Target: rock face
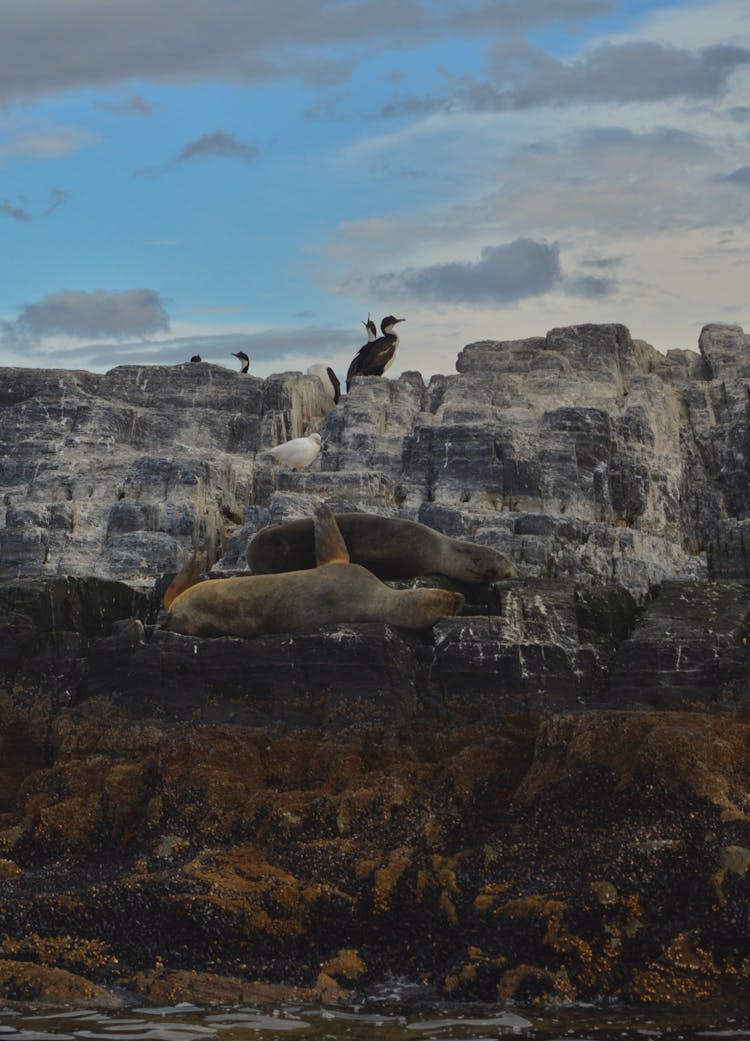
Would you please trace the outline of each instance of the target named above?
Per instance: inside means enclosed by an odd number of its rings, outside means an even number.
[[[448,533],[477,539],[510,554],[526,574],[615,580],[640,598],[662,578],[749,577],[745,549],[750,510],[747,397],[750,380],[750,340],[738,326],[707,326],[700,337],[700,352],[671,351],[665,357],[614,324],[558,329],[536,339],[471,344],[458,355],[458,375],[433,377],[428,387],[416,372],[398,378],[361,377],[336,409],[318,377],[289,373],[263,381],[208,364],[116,368],[105,375],[18,369],[0,371],[0,482],[4,495],[0,531],[0,566],[4,578],[57,574],[107,577],[145,585],[158,572],[174,570],[201,539],[218,529],[228,529],[236,567],[242,545],[261,524],[308,513],[310,497],[325,496],[355,508],[418,519]],[[314,428],[323,433],[324,451],[308,473],[276,468],[263,450]]]
[[[318,378],[287,374],[264,381],[203,363],[163,367],[120,367],[102,376],[79,372],[22,370],[0,370],[0,486],[3,490],[3,525],[0,529],[0,572],[4,578],[59,574],[107,577],[147,584],[161,571],[174,571],[195,544],[225,524],[242,520],[244,506],[252,500],[257,456],[280,441],[302,435],[313,422],[320,422],[331,403]]]
[[[749,747],[750,585],[747,568],[750,341],[736,326],[707,326],[699,350],[660,354],[619,326],[583,326],[524,341],[472,344],[459,355],[457,376],[362,377],[336,408],[317,377],[288,373],[263,381],[203,363],[171,367],[123,367],[106,374],[5,370],[0,375],[0,998],[110,1004],[123,988],[152,1001],[344,1000],[394,976],[427,983],[444,997],[489,1001],[626,999],[675,1003],[742,993],[750,980],[750,789]],[[244,570],[246,541],[262,524],[308,514],[321,496],[337,511],[357,509],[423,521],[449,534],[489,544],[514,559],[522,577],[470,587],[432,575],[396,585],[441,585],[464,593],[465,610],[420,634],[377,624],[333,626],[251,640],[187,638],[159,629],[157,608],[166,579],[204,540],[227,540],[215,576]],[[309,471],[277,467],[263,450],[316,428],[324,449]]]

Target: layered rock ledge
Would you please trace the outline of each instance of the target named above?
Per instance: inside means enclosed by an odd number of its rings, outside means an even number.
[[[345,1000],[393,977],[410,979],[453,999],[505,1001],[618,999],[675,1003],[740,994],[750,978],[750,758],[749,683],[750,583],[747,568],[750,340],[737,326],[706,326],[697,351],[659,353],[618,326],[584,326],[525,341],[473,344],[461,351],[455,376],[363,378],[336,408],[317,378],[291,373],[261,381],[209,365],[119,368],[108,373],[0,371],[0,705],[0,996],[6,999],[113,1003],[124,989],[148,1001]],[[156,608],[162,573],[175,571],[203,538],[220,536],[227,546],[214,575],[244,572],[246,540],[264,523],[306,514],[319,496],[334,506],[420,520],[446,532],[494,546],[514,559],[523,577],[470,588],[431,575],[416,582],[461,588],[465,611],[420,635],[377,624],[336,626],[251,640],[187,638],[160,630]],[[299,474],[273,466],[263,449],[316,428],[325,446],[312,469]]]

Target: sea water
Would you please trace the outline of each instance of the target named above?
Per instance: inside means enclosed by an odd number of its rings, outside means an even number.
[[[202,1008],[187,1002],[165,1007],[132,1007],[109,1011],[80,1009],[0,1008],[0,1041],[6,1038],[30,1041],[93,1039],[120,1041],[286,1041],[491,1041],[516,1038],[526,1041],[750,1041],[750,1008],[697,1007],[685,1010],[622,1007],[510,1008],[434,1004],[426,1007],[403,1006],[388,1001],[338,1008],[291,1004],[262,1009],[246,1006]]]

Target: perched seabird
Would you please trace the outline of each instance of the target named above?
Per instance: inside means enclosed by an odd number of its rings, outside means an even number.
[[[233,352],[233,356],[237,358],[241,361],[241,366],[240,373],[248,373],[249,367],[249,358],[247,354],[242,351],[237,352]]]
[[[334,404],[338,404],[341,396],[341,385],[334,371],[331,367],[326,367],[327,374],[333,389]]]
[[[382,336],[373,340],[361,348],[350,364],[346,379],[347,392],[349,391],[353,378],[358,375],[382,375],[392,364],[396,349],[399,343],[399,336],[394,331],[395,325],[406,320],[389,315],[384,318],[381,323]]]
[[[292,469],[299,470],[306,468],[313,462],[321,451],[322,441],[320,434],[315,432],[306,437],[298,437],[269,449],[269,453],[281,464]]]
[[[368,320],[362,322],[367,332],[368,342],[359,350],[357,357],[363,353],[367,348],[371,344],[377,339],[377,329],[374,320],[372,320],[370,315],[368,312]],[[347,393],[353,374],[351,364],[347,376]]]
[[[202,362],[202,359],[200,355],[193,355],[190,359],[191,364],[192,363],[198,363]]]
[[[315,363],[307,368],[307,375],[317,375],[321,380],[325,389],[330,393],[334,400],[334,404],[338,404],[341,394],[340,382],[332,368],[321,363]]]
[[[347,393],[349,390],[351,379],[354,374],[353,367],[357,359],[377,337],[377,331],[375,323],[368,311],[368,320],[362,322],[367,332],[368,341],[359,351],[355,359],[350,365],[347,375]]]

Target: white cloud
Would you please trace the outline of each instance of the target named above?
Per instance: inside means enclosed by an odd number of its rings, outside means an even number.
[[[750,40],[750,11],[745,0],[680,0],[679,4],[654,9],[643,14],[635,30],[609,37],[617,42],[633,39],[636,35],[658,41],[669,42],[672,46],[691,49],[701,48],[730,41],[747,47]]]
[[[0,145],[0,160],[20,158],[43,160],[54,160],[71,155],[83,146],[97,143],[98,138],[87,130],[73,127],[60,126],[41,130],[33,130],[18,134]]]

